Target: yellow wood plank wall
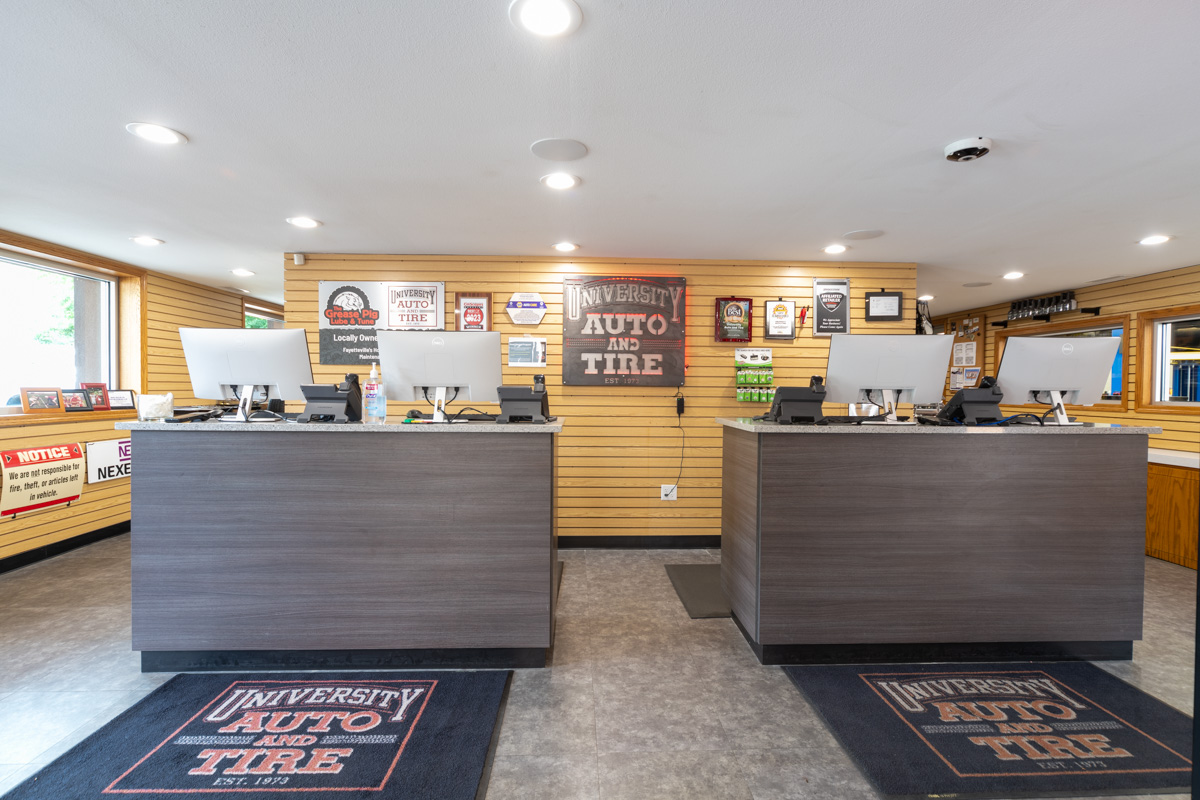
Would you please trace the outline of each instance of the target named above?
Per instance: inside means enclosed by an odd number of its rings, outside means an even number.
[[[130,520],[130,478],[121,478],[93,485],[84,485],[80,500],[68,506],[0,520],[0,559]],[[129,412],[99,412],[95,415],[79,414],[83,421],[61,419],[52,423],[0,427],[0,450],[7,450],[78,442],[86,448],[86,443],[128,437],[128,432],[113,430],[115,420],[133,418]]]
[[[1079,307],[1100,307],[1102,317],[1114,314],[1130,314],[1128,373],[1125,388],[1129,396],[1128,410],[1095,405],[1090,408],[1071,409],[1070,414],[1084,421],[1126,424],[1139,424],[1163,428],[1163,434],[1151,435],[1151,447],[1196,453],[1200,450],[1200,415],[1159,414],[1136,411],[1135,406],[1141,347],[1138,341],[1138,313],[1173,307],[1200,303],[1200,266],[1185,268],[1076,289],[1075,296]],[[993,328],[990,323],[1007,319],[1009,304],[1005,303],[935,317],[934,324],[943,324],[966,317],[983,316],[985,362],[983,375],[996,375],[995,348],[997,332],[1003,330],[1010,335],[1020,335],[1021,328],[1040,327],[1046,323],[1029,320],[1010,321],[1007,329]],[[1051,323],[1074,321],[1089,317],[1074,311],[1052,315]],[[1006,412],[1015,413],[1020,409],[1004,406]]]
[[[244,323],[241,297],[228,292],[152,273],[146,278],[146,376],[147,392],[152,394],[173,393],[176,406],[195,403],[178,332],[179,327],[219,327],[242,328]]]
[[[763,302],[780,297],[811,306],[813,277],[851,278],[853,333],[910,333],[914,330],[915,265],[906,263],[744,262],[330,255],[307,255],[304,266],[285,261],[285,318],[287,327],[306,327],[317,382],[337,382],[350,367],[318,365],[318,280],[437,280],[446,282],[446,328],[452,328],[455,292],[492,292],[494,329],[500,331],[506,349],[508,336],[527,334],[548,339],[548,366],[544,369],[504,369],[504,382],[528,386],[534,373],[546,373],[552,413],[567,419],[559,449],[559,535],[711,535],[720,534],[721,431],[714,417],[755,415],[767,410],[766,404],[736,402],[732,344],[714,342],[714,302],[719,295],[754,298],[754,342],[744,346],[773,348],[776,385],[807,385],[810,374],[824,374],[829,338],[811,337],[811,316],[793,343],[761,339]],[[561,384],[562,334],[562,277],[582,275],[667,275],[687,278],[686,412],[681,423],[687,436],[677,502],[659,501],[660,484],[674,483],[681,463],[681,431],[676,427],[675,388],[568,387]],[[864,293],[881,289],[904,292],[904,322],[867,324],[863,318]],[[504,311],[505,303],[514,291],[540,292],[550,311],[539,326],[513,326]],[[403,415],[413,401],[390,401],[389,414]]]

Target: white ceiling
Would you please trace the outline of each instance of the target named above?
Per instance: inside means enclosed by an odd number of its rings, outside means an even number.
[[[1136,275],[1200,263],[1200,4],[1191,0],[1001,0],[995,3],[907,0],[580,0],[584,24],[568,39],[542,40],[512,27],[506,0],[4,0],[0,39],[0,227],[217,286],[244,286],[260,297],[282,300],[282,252],[331,252],[552,255],[549,244],[565,239],[581,243],[580,256],[917,261],[919,290],[935,294],[935,314],[1045,293],[1116,275]],[[565,194],[537,182],[554,165],[531,156],[530,143],[554,135],[580,139],[592,152],[569,166],[585,183]],[[190,144],[164,149],[124,132],[129,121],[156,121],[187,133]],[[941,149],[952,140],[981,135],[995,139],[994,153],[975,163],[947,163]],[[845,232],[866,227],[888,232],[833,258],[820,250]],[[322,219],[326,226],[305,232],[283,222],[296,214]],[[1153,232],[1178,237],[1155,249],[1134,244]],[[144,232],[168,243],[143,249],[127,238]],[[1013,268],[1028,273],[1019,283],[999,278]],[[232,277],[234,266],[258,272],[251,280]]]

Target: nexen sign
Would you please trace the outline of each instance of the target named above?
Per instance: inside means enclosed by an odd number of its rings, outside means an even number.
[[[87,459],[88,483],[95,483],[122,478],[132,477],[132,452],[131,439],[100,441],[87,443]]]

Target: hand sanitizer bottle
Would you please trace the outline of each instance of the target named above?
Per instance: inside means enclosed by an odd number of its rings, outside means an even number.
[[[386,420],[386,396],[384,386],[380,380],[376,366],[373,362],[369,377],[363,388],[364,421],[368,424],[384,424]]]

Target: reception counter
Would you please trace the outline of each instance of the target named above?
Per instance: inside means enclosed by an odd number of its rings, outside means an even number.
[[[1131,658],[1133,640],[1141,638],[1148,434],[1159,429],[1123,427],[1069,427],[786,426],[746,419],[717,419],[723,427],[722,516],[722,586],[729,596],[736,621],[762,663]]]
[[[555,448],[562,421],[548,425],[444,424],[337,425],[274,423],[119,423],[118,428],[131,431],[138,466],[132,481],[133,648],[142,651],[143,671],[278,668],[357,668],[423,666],[544,666],[552,642],[556,583]]]

